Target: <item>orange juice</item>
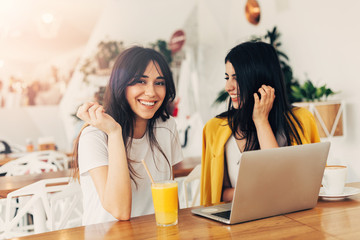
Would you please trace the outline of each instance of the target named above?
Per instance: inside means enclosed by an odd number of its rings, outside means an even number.
[[[169,226],[176,225],[178,220],[178,186],[176,181],[165,181],[153,184],[152,185],[152,194],[155,212],[156,222],[158,226]]]

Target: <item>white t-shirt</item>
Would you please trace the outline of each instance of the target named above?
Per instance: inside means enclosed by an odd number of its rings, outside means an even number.
[[[235,187],[237,181],[237,177],[239,170],[242,153],[241,153],[239,148],[233,135],[231,135],[231,136],[228,140],[225,145],[225,155],[227,163],[227,168],[228,174],[230,181],[232,187]]]
[[[233,189],[236,185],[241,161],[242,154],[236,142],[234,135],[232,134],[228,140],[225,145],[225,155],[227,166],[228,175],[230,180],[231,186]],[[287,145],[286,137],[280,134],[277,134],[276,137],[277,142],[280,148]]]
[[[83,225],[87,225],[92,224],[116,220],[112,215],[103,208],[100,201],[94,184],[88,171],[97,167],[108,165],[108,158],[107,135],[99,129],[89,126],[84,129],[79,140],[78,155],[81,188],[83,193],[83,205],[84,209],[83,220]],[[141,178],[134,177],[137,183],[137,189],[133,181],[131,184],[132,190],[132,206],[131,217],[154,213],[151,191],[151,183],[143,165],[140,160],[144,159],[155,182],[158,181],[171,179],[172,175],[171,170],[166,160],[159,150],[154,145],[154,159],[150,146],[147,134],[146,133],[142,139],[133,139],[131,148],[129,153],[129,158],[135,161],[130,163],[135,171]],[[154,134],[158,142],[169,161],[171,166],[183,160],[183,157],[175,120],[171,118],[164,122],[159,118],[156,122],[154,128]]]

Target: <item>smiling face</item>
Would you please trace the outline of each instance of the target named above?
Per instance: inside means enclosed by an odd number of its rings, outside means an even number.
[[[136,116],[136,121],[147,121],[152,118],[163,102],[166,94],[166,86],[165,80],[158,64],[150,61],[142,75],[134,77],[130,84],[126,89],[126,98],[132,110]]]
[[[228,60],[225,65],[225,78],[226,80],[225,89],[228,93],[235,109],[239,109],[239,97],[238,84],[236,78],[236,74],[233,66]]]

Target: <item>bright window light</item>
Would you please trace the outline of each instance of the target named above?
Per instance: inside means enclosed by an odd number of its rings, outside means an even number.
[[[53,14],[49,13],[44,13],[41,18],[42,18],[42,20],[45,24],[49,24],[53,22],[54,21],[54,17]]]

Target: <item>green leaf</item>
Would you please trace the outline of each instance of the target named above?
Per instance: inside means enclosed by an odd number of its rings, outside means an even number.
[[[326,98],[331,95],[334,95],[336,93],[331,90],[332,89],[327,88],[324,93]]]
[[[262,40],[262,37],[254,35],[252,37],[251,35],[250,42],[257,42]]]
[[[224,89],[222,90],[218,93],[218,97],[216,99],[213,104],[213,106],[217,104],[219,104],[225,101],[226,101],[229,96],[229,95]]]
[[[277,53],[278,55],[283,57],[287,60],[289,60],[288,56],[284,53],[281,51],[277,50]]]
[[[306,96],[306,99],[310,100],[314,100],[314,98],[316,90],[314,86],[310,80],[308,80],[304,83],[303,88],[304,92]]]
[[[302,96],[302,98],[306,100],[307,101],[309,101],[311,99],[308,93],[305,89],[301,88],[300,87],[300,92]]]
[[[292,91],[292,96],[297,99],[303,99],[304,97],[302,93],[301,94],[301,90],[299,86],[290,86]]]
[[[316,89],[315,95],[315,99],[316,99],[320,100],[323,95],[324,95],[325,91],[325,85],[321,87]]]

